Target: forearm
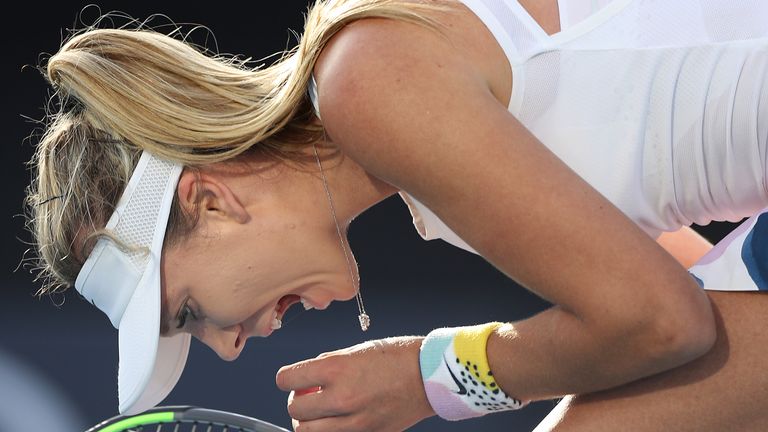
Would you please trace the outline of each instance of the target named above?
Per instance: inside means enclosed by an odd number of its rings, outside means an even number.
[[[613,387],[678,366],[697,357],[699,353],[682,351],[670,356],[665,347],[665,336],[651,332],[644,334],[612,334],[588,324],[570,312],[556,306],[523,321],[504,325],[491,334],[488,341],[487,350],[489,364],[500,387],[514,397],[526,400],[538,400],[559,397],[570,394],[587,393]]]

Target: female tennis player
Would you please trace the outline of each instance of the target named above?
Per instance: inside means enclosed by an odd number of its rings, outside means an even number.
[[[206,53],[176,38],[146,29],[85,29],[67,40],[46,63],[45,73],[60,99],[32,160],[36,176],[28,197],[47,291],[74,288],[108,315],[120,337],[119,397],[121,413],[141,412],[166,397],[184,367],[191,334],[228,360],[236,359],[250,336],[267,336],[280,327],[283,314],[294,303],[323,310],[332,301],[357,298],[364,330],[370,323],[360,296],[356,268],[345,234],[352,218],[397,192],[410,206],[417,229],[426,238],[439,238],[476,253],[523,286],[555,306],[522,321],[437,329],[424,336],[376,340],[284,367],[277,373],[277,385],[290,393],[288,407],[296,431],[400,431],[434,414],[453,421],[526,406],[531,401],[564,398],[536,431],[751,431],[768,429],[768,377],[761,365],[768,352],[766,283],[766,177],[768,88],[766,84],[768,4],[759,0],[598,1],[576,0],[327,0],[312,6],[299,46],[268,67],[250,67],[245,60]],[[689,228],[693,223],[748,220],[714,248]]]

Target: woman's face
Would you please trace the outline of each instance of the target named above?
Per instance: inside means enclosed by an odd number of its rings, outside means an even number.
[[[180,204],[197,212],[199,220],[194,230],[184,239],[167,246],[163,253],[163,334],[188,332],[209,346],[225,360],[234,360],[241,352],[248,338],[254,336],[266,337],[272,333],[275,319],[280,320],[289,306],[301,302],[318,309],[324,309],[334,300],[348,300],[355,296],[357,289],[350,280],[350,274],[321,178],[315,173],[301,172],[285,167],[273,167],[277,172],[243,175],[236,175],[223,171],[205,170],[198,175],[184,171],[178,187]],[[357,280],[356,266],[349,250],[353,271]],[[203,198],[194,206],[194,196]]]

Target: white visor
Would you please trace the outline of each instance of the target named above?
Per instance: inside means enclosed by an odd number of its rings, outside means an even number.
[[[105,236],[99,239],[76,279],[75,286],[78,292],[107,315],[119,334],[118,400],[120,414],[137,414],[155,406],[169,394],[179,379],[187,359],[191,339],[189,334],[181,333],[171,337],[160,337],[161,295],[161,260],[163,243],[171,207],[182,168],[180,164],[160,159],[144,151],[105,229],[124,245],[120,245]]]

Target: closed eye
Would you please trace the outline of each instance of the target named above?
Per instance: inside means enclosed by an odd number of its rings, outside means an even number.
[[[184,327],[189,316],[196,320],[197,316],[186,302],[181,309],[179,314],[177,318],[178,322],[177,329],[180,329]]]

